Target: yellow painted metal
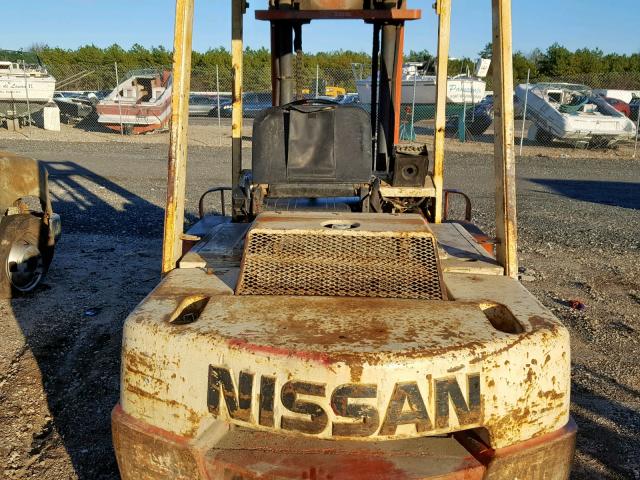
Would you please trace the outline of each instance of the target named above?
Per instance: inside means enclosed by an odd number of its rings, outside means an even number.
[[[439,435],[482,426],[492,448],[503,448],[559,429],[568,423],[570,379],[569,335],[567,329],[516,280],[503,276],[469,273],[445,273],[443,279],[450,301],[388,298],[267,295],[233,295],[234,282],[198,269],[179,269],[170,273],[127,319],[124,329],[121,405],[126,414],[161,429],[192,439],[204,438],[209,425],[217,421],[275,433],[285,431],[302,436],[370,441]],[[413,215],[353,214],[363,222],[359,228],[376,235],[404,238],[411,232],[429,229]],[[371,388],[372,393],[360,400],[368,407],[370,423],[356,422],[332,406],[333,393],[347,387],[353,389]],[[266,222],[264,230],[288,225],[294,233],[314,232],[327,221],[336,222],[340,217],[287,212],[280,221]],[[293,381],[316,410],[311,418],[286,400]],[[399,422],[405,397],[409,397],[415,417]],[[223,399],[218,388],[226,373],[228,387]],[[205,299],[200,309],[186,312],[188,306]],[[270,398],[268,409],[261,399]],[[266,384],[273,386],[267,396]]]
[[[176,0],[176,13],[174,33],[173,74],[172,107],[168,171],[167,202],[165,212],[162,270],[163,275],[175,268],[182,254],[182,238],[184,226],[184,208],[187,154],[188,113],[191,69],[192,35],[194,0]]]
[[[505,448],[561,429],[569,420],[570,359],[569,336],[564,326],[512,277],[517,276],[511,46],[511,0],[493,0],[494,88],[496,95],[496,139],[495,152],[498,258],[507,276],[495,275],[500,269],[479,247],[469,250],[474,240],[446,224],[438,225],[436,236],[444,249],[449,242],[459,256],[443,255],[443,282],[449,301],[388,298],[279,295],[234,296],[241,260],[233,256],[233,247],[217,260],[225,268],[173,270],[182,253],[193,0],[176,0],[173,107],[162,272],[170,272],[153,292],[131,313],[124,326],[120,411],[139,424],[204,445],[214,445],[220,437],[210,432],[231,432],[231,424],[276,435],[284,430],[305,437],[374,441],[439,435],[481,427],[491,448]],[[436,224],[442,221],[445,116],[450,28],[451,0],[436,0],[439,19],[438,62],[433,184],[436,195]],[[242,33],[246,0],[232,0],[233,115],[232,126],[234,172],[241,166],[243,49]],[[405,238],[424,221],[408,216],[354,214],[352,225],[378,234]],[[282,216],[301,233],[320,230],[317,218],[288,212]],[[349,397],[362,402],[361,409],[372,422],[360,422],[347,409]],[[322,227],[351,218],[343,215],[329,214]],[[172,458],[158,454],[154,457],[162,465],[173,465]],[[464,262],[484,265],[480,268],[460,266]]]
[[[513,89],[512,48],[511,0],[493,0],[493,58],[494,102],[494,129],[495,133],[494,154],[496,213],[496,255],[498,262],[505,268],[505,275],[514,278],[518,276],[517,241],[515,167],[514,142]]]
[[[435,4],[436,12],[439,18],[438,37],[436,90],[436,107],[434,132],[434,154],[433,181],[435,188],[435,223],[440,223],[442,219],[443,205],[443,184],[444,162],[445,127],[446,119],[445,115],[447,96],[447,80],[450,34],[451,0],[438,0]]]
[[[241,168],[241,158],[243,115],[243,102],[242,95],[243,73],[243,17],[245,6],[245,0],[232,0],[232,65],[233,73],[232,96],[232,160],[235,166],[233,170],[233,174],[237,174],[236,169]],[[238,178],[233,178],[232,181],[236,182]]]
[[[0,220],[7,209],[17,206],[16,201],[25,197],[32,196],[38,198],[47,218],[53,213],[48,186],[48,176],[46,168],[36,160],[8,152],[0,151]]]

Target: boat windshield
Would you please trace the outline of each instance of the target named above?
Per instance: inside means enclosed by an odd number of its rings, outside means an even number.
[[[535,85],[538,88],[549,91],[549,90],[556,91],[562,91],[585,95],[592,96],[592,90],[588,86],[579,84],[561,83],[552,83],[539,83]]]
[[[135,77],[148,78],[152,78],[159,77],[162,73],[162,69],[156,68],[149,68],[145,69],[134,69],[127,71],[125,75],[124,80]]]

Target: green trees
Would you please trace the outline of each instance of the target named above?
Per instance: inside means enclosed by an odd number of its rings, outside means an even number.
[[[513,56],[513,65],[514,77],[519,79],[526,78],[527,69],[531,69],[532,78],[540,77],[547,78],[569,78],[581,75],[624,73],[640,74],[640,52],[629,55],[611,53],[606,55],[599,49],[580,48],[573,52],[560,44],[555,43],[543,52],[537,49],[527,55],[517,50]],[[491,52],[491,45],[489,42],[480,53],[485,56]]]
[[[584,83],[595,88],[625,88],[636,89],[640,88],[640,52],[629,55],[623,54],[605,54],[599,49],[593,49],[583,48],[572,51],[556,42],[545,50],[535,49],[527,54],[517,50],[513,55],[513,75],[516,83],[525,81],[529,70],[532,82],[540,81],[557,80],[579,83]],[[492,43],[487,43],[479,53],[479,57],[492,58]]]
[[[416,51],[410,50],[409,54],[405,55],[405,61],[412,62],[425,62],[430,63],[435,61],[435,57],[426,50]]]
[[[523,80],[527,78],[527,72],[530,71],[530,78],[536,78],[539,74],[537,64],[535,60],[519,51],[518,51],[513,54],[513,73],[514,79],[523,79]]]
[[[611,53],[605,55],[601,50],[584,48],[572,51],[558,44],[553,44],[544,51],[537,49],[529,53],[515,51],[513,58],[514,78],[516,82],[524,81],[530,69],[532,81],[556,79],[586,83],[594,87],[607,86],[611,88],[640,88],[640,52],[629,55]],[[125,50],[117,44],[102,48],[92,45],[85,45],[73,50],[64,49],[38,44],[32,46],[29,50],[37,53],[43,62],[60,81],[80,72],[88,72],[76,89],[106,89],[114,87],[114,62],[118,62],[119,71],[123,74],[130,69],[157,67],[170,67],[172,53],[160,45],[149,48],[136,44]],[[315,83],[316,69],[327,84],[353,89],[353,77],[350,73],[352,63],[370,64],[369,53],[347,50],[303,54],[301,71],[305,88]],[[193,88],[201,90],[213,90],[215,83],[215,68],[219,67],[221,89],[229,90],[230,86],[230,53],[223,46],[202,52],[193,52]],[[265,91],[270,89],[270,54],[266,48],[253,49],[249,48],[245,51],[246,90]],[[450,59],[449,72],[453,75],[473,70],[475,58]],[[433,62],[434,56],[426,50],[406,52],[405,61]],[[480,57],[491,58],[493,46],[489,42],[479,53]],[[608,85],[596,85],[598,78]]]

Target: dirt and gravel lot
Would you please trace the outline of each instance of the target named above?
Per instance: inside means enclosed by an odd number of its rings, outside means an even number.
[[[33,126],[12,132],[0,129],[0,143],[4,140],[25,140],[42,142],[101,143],[119,144],[168,145],[168,131],[156,131],[143,135],[130,136],[118,134],[99,124],[95,117],[88,117],[87,121],[76,125],[61,124],[61,131],[49,131]],[[577,149],[558,140],[545,144],[529,140],[524,136],[522,156],[551,156],[563,158],[630,159],[639,156],[634,142],[623,142],[612,148]],[[195,147],[231,147],[231,122],[230,118],[200,117],[189,117],[189,143]],[[465,143],[460,142],[456,132],[447,132],[446,146],[449,151],[463,153],[478,153],[491,154],[493,150],[494,133],[492,124],[484,134],[476,136],[468,135]],[[422,120],[415,123],[416,140],[431,145],[433,141],[433,120]],[[525,122],[526,129],[522,130],[520,120],[516,120],[516,143],[519,153],[520,135],[522,131],[527,132],[531,124],[530,120]],[[253,118],[245,118],[243,122],[243,134],[247,139],[252,134]]]
[[[160,249],[166,176],[166,145],[159,143],[81,143],[11,139],[0,139],[0,150],[10,150],[48,162],[55,209],[63,216],[64,232],[45,284],[32,295],[0,304],[0,478],[111,480],[118,477],[110,441],[109,414],[118,397],[119,352],[122,324],[128,312],[159,280]],[[580,428],[573,479],[608,478],[640,479],[640,162],[613,158],[586,159],[572,153],[571,158],[556,156],[529,156],[518,160],[519,253],[523,270],[522,280],[570,329],[572,336],[573,380],[572,413]],[[485,153],[448,153],[446,163],[447,186],[463,189],[473,198],[476,222],[491,232],[493,213],[492,157]],[[190,150],[188,214],[192,221],[199,193],[209,186],[228,182],[229,148],[193,146]],[[573,299],[584,303],[585,309],[571,308]]]

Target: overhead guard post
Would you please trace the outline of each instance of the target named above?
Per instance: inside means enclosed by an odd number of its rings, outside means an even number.
[[[496,255],[498,263],[504,267],[505,275],[514,278],[518,276],[517,241],[514,137],[513,94],[512,45],[511,0],[492,0],[493,38],[493,58],[494,110],[495,115],[494,124],[495,135],[494,154],[496,213]]]
[[[382,35],[380,62],[379,97],[378,111],[379,121],[379,126],[377,140],[377,171],[389,171],[390,163],[390,157],[392,153],[394,136],[393,121],[395,114],[393,110],[394,102],[394,83],[395,79],[394,74],[396,62],[396,43],[397,37],[395,24],[383,24],[381,28]]]
[[[434,150],[433,181],[435,188],[435,196],[434,219],[435,223],[441,223],[443,212],[443,180],[446,112],[447,90],[448,63],[450,35],[451,0],[437,0],[435,6],[439,21],[438,32],[437,63],[436,96],[436,106],[434,132]]]
[[[240,175],[242,167],[242,138],[243,116],[243,96],[242,92],[243,78],[243,17],[246,7],[246,0],[232,0],[232,6],[232,123],[232,186],[233,184],[232,200],[233,218],[237,218],[240,214],[239,210],[244,198],[237,185]]]
[[[398,144],[400,139],[399,131],[400,130],[402,95],[402,81],[403,73],[404,51],[404,39],[405,29],[404,22],[399,22],[396,27],[395,58],[393,89],[393,111],[394,115],[393,120],[393,145]]]
[[[380,30],[381,28],[379,23],[373,23],[372,65],[371,70],[371,89],[370,94],[371,116],[372,144],[372,152],[373,156],[372,163],[372,167],[374,171],[378,171],[377,164],[377,137],[379,129],[378,120],[378,90],[379,68],[380,36]]]
[[[176,0],[176,8],[174,36],[172,106],[169,153],[167,199],[165,213],[162,265],[162,273],[165,274],[176,268],[178,262],[182,255],[182,239],[184,227],[184,210],[188,133],[188,113],[191,71],[192,36],[194,0]]]

